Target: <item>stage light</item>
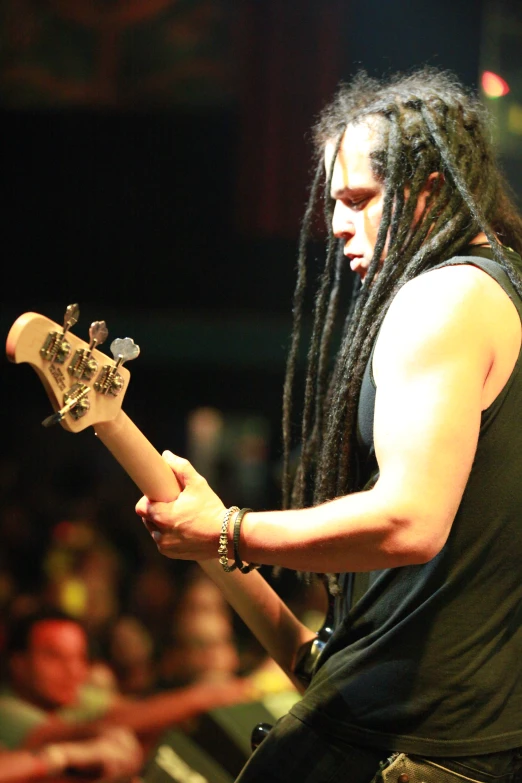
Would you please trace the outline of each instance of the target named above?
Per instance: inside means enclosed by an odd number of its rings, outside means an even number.
[[[483,91],[488,98],[495,99],[504,96],[510,92],[509,84],[500,76],[490,71],[483,71],[481,81]]]

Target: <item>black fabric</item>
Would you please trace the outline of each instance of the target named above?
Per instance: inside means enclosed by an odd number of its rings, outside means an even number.
[[[292,708],[293,714],[318,730],[345,741],[424,755],[456,757],[501,751],[522,746],[522,429],[519,418],[522,407],[522,360],[520,355],[509,381],[492,405],[483,413],[476,456],[463,498],[446,544],[436,557],[426,564],[370,572],[365,594],[350,607],[349,587],[353,588],[353,579],[345,578],[345,589],[335,631],[320,660],[318,670],[303,700]],[[375,389],[368,367],[361,395],[359,426],[362,482],[370,480],[377,467],[373,453],[373,408]],[[522,304],[502,268],[488,257],[488,250],[472,250],[465,258],[453,258],[445,264],[473,263],[495,278],[512,299],[522,319]],[[520,266],[520,259],[513,254],[512,259]]]
[[[343,742],[337,742],[330,737],[324,737],[290,714],[280,719],[255,752],[237,779],[236,783],[342,783],[370,783],[387,757],[387,751],[359,748]]]
[[[280,720],[263,741],[237,778],[236,783],[310,783],[393,783],[402,779],[393,769],[393,756],[390,750],[378,748],[363,748],[321,733],[289,714]],[[411,757],[416,772],[410,779],[410,783],[420,783],[431,780],[437,783],[464,783],[463,778],[480,783],[521,783],[521,760],[519,751],[507,751],[500,753],[467,757],[458,759],[442,758],[436,760],[435,776],[428,774],[433,771],[422,757]]]

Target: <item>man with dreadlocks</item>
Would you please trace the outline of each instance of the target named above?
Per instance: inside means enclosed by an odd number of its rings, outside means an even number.
[[[306,248],[313,210],[326,174],[325,211],[331,230],[324,270],[318,286],[305,389],[299,462],[285,478],[285,511],[227,510],[189,463],[166,453],[184,491],[172,505],[141,500],[136,508],[163,553],[173,558],[195,558],[217,582],[272,655],[297,682],[302,671],[313,668],[312,680],[302,698],[263,741],[240,776],[240,781],[370,781],[375,774],[400,783],[449,780],[512,781],[519,775],[522,738],[522,483],[518,468],[522,464],[521,273],[522,225],[494,159],[481,104],[449,74],[427,69],[381,82],[362,74],[340,91],[315,128],[320,158],[302,233],[294,308],[295,326],[285,386],[283,419],[287,459],[292,452],[292,396],[306,281]],[[334,632],[313,666],[314,635],[300,624],[252,567],[242,560],[328,575],[335,601]],[[356,278],[352,300],[343,306],[343,272],[350,267]],[[220,531],[225,535],[225,553],[236,562],[213,560]]]

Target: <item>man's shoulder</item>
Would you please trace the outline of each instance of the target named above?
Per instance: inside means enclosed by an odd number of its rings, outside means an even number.
[[[41,713],[45,714],[42,710],[19,696],[13,691],[8,688],[3,688],[0,692],[0,709],[2,713],[6,711],[12,711],[18,713]]]
[[[505,317],[508,307],[513,307],[506,294],[489,275],[477,267],[470,265],[456,265],[437,268],[422,274],[408,282],[401,288],[393,300],[383,322],[375,350],[374,368],[404,359],[409,364],[420,366],[433,361],[438,362],[440,357],[458,356],[462,353],[477,353],[487,357],[491,356],[498,339],[496,333],[499,324]]]
[[[376,379],[382,370],[398,363],[421,371],[425,368],[446,365],[454,361],[474,361],[481,373],[488,372],[493,365],[500,367],[501,363],[512,364],[520,346],[520,318],[514,305],[506,291],[487,272],[472,264],[451,264],[427,271],[405,284],[395,296],[385,317],[376,346],[373,367]]]
[[[383,324],[383,332],[391,331],[399,333],[405,331],[413,337],[425,334],[439,333],[446,328],[453,329],[456,323],[479,318],[481,309],[487,307],[490,299],[498,297],[498,284],[484,272],[478,268],[470,265],[455,265],[442,267],[427,271],[404,284],[393,299]],[[411,334],[413,327],[416,334]]]
[[[450,264],[426,271],[403,285],[393,300],[385,320],[385,327],[410,328],[414,323],[421,332],[425,330],[429,333],[434,329],[439,332],[447,328],[452,331],[460,326],[491,323],[491,314],[496,311],[501,318],[506,308],[510,308],[509,296],[492,276],[476,265],[462,263]]]
[[[0,743],[9,748],[15,748],[20,746],[28,734],[37,726],[46,721],[47,715],[43,710],[23,699],[9,689],[5,689],[0,692]]]
[[[396,297],[401,303],[414,302],[418,299],[424,300],[424,304],[428,301],[442,306],[449,301],[460,301],[463,296],[472,296],[483,295],[485,291],[497,289],[498,284],[489,274],[479,267],[470,263],[450,263],[425,271],[403,285]]]

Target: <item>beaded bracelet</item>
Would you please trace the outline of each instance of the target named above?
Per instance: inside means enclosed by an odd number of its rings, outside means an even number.
[[[224,571],[228,573],[236,569],[236,564],[228,565],[228,526],[231,515],[235,512],[239,512],[239,507],[233,506],[226,510],[223,520],[219,541],[218,553],[219,557],[219,561]]]
[[[248,564],[244,564],[241,559],[239,553],[240,530],[243,517],[248,512],[253,510],[249,508],[242,508],[236,515],[234,523],[233,538],[234,564],[242,573],[248,573],[255,569],[261,568],[259,564],[252,563]]]

